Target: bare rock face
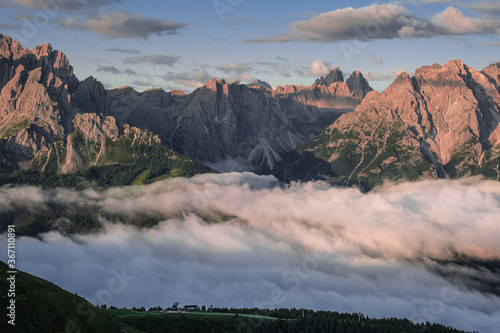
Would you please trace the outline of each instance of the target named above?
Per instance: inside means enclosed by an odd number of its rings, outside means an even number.
[[[107,92],[107,114],[115,116],[122,122],[156,133],[164,141],[196,160],[210,164],[226,160],[232,161],[239,160],[244,164],[271,170],[275,164],[286,153],[320,132],[322,128],[332,123],[340,114],[352,111],[361,102],[361,98],[353,94],[345,82],[337,82],[329,86],[322,85],[277,87],[274,91],[260,84],[250,87],[237,82],[229,84],[225,81],[212,78],[204,86],[185,96],[161,91],[138,93],[131,89],[118,89]]]
[[[2,57],[12,61],[12,60],[16,60],[27,53],[30,50],[26,51],[19,42],[13,40],[9,36],[5,36],[1,34],[0,35],[0,57]]]
[[[334,83],[339,82],[343,82],[344,78],[342,72],[339,67],[336,67],[332,70],[331,70],[329,74],[324,77],[322,76],[315,81],[315,85],[322,85],[329,86]]]
[[[402,72],[383,93],[369,92],[354,112],[342,116],[315,139],[301,147],[278,166],[278,173],[281,177],[293,179],[302,172],[300,164],[321,165],[320,172],[336,177],[343,177],[349,183],[359,183],[372,186],[385,180],[414,179],[421,177],[456,177],[481,174],[497,180],[500,161],[500,90],[498,65],[491,65],[479,72],[456,59],[443,65],[424,66],[416,71],[414,78]],[[309,177],[318,177],[317,173]]]
[[[169,171],[173,167],[182,169],[183,165],[190,165],[187,170],[181,170],[181,174],[191,175],[199,171],[206,172],[210,170],[174,152],[163,145],[159,137],[146,130],[118,122],[115,117],[109,115],[105,116],[107,92],[101,83],[91,77],[81,82],[73,75],[73,70],[66,56],[61,51],[53,50],[50,44],[41,45],[30,51],[9,37],[0,35],[0,171],[14,171],[20,169],[64,174],[78,172],[93,166],[103,166],[121,164],[132,167],[132,176],[123,171],[118,181],[131,182],[135,172],[149,172],[140,179],[154,178]],[[148,149],[156,150],[152,158],[145,153]],[[175,164],[169,166],[170,160],[175,160]],[[152,99],[153,104],[160,101]]]
[[[362,73],[357,70],[355,70],[349,77],[346,81],[347,86],[348,86],[350,91],[356,96],[361,98],[365,97],[367,93],[373,90],[369,85],[368,81],[363,77]]]
[[[48,44],[41,45],[30,51],[6,36],[0,36],[0,147],[3,161],[14,168],[29,168],[30,164],[44,170],[47,160],[56,161],[55,169],[59,172],[70,173],[90,165],[107,164],[102,146],[123,137],[142,145],[155,145],[162,142],[198,161],[213,163],[228,160],[240,160],[245,164],[270,170],[285,154],[313,137],[342,114],[353,111],[363,98],[359,92],[366,88],[362,82],[355,86],[355,93],[343,79],[342,72],[337,68],[311,86],[284,86],[274,90],[265,82],[257,81],[249,87],[236,82],[231,84],[214,78],[189,95],[178,91],[166,92],[161,89],[154,89],[139,93],[128,86],[107,91],[100,82],[91,77],[81,82],[73,75],[73,69],[65,55]]]
[[[73,69],[65,55],[58,51],[53,51],[49,43],[37,47],[32,51],[23,48],[20,44],[9,37],[0,35],[0,138],[6,140],[3,146],[3,155],[8,157],[9,164],[15,167],[29,168],[29,161],[41,154],[45,154],[50,150],[50,146],[70,132],[73,113],[70,103],[72,94],[78,84],[78,80],[73,74]]]

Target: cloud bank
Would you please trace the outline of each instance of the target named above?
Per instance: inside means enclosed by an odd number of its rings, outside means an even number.
[[[174,179],[145,186],[113,188],[102,192],[91,190],[80,192],[65,189],[46,191],[31,187],[0,188],[0,213],[9,210],[14,204],[23,203],[27,209],[40,209],[50,200],[77,205],[92,206],[103,211],[102,222],[106,223],[106,213],[136,214],[151,213],[162,216],[162,222],[153,228],[139,230],[132,226],[107,223],[105,233],[67,238],[55,231],[42,236],[42,240],[20,237],[17,244],[20,250],[19,268],[49,280],[96,303],[121,306],[169,306],[174,302],[234,307],[300,307],[362,313],[379,317],[405,317],[417,321],[438,322],[471,331],[495,332],[500,323],[500,245],[499,241],[500,187],[497,182],[472,179],[457,181],[426,181],[384,186],[364,195],[354,188],[333,188],[322,182],[315,182],[282,186],[271,176],[257,176],[249,173],[203,175],[187,179]],[[118,275],[123,283],[122,288],[110,288]],[[4,245],[6,237],[1,237],[0,245]]]
[[[121,11],[112,11],[110,12],[103,12],[93,15],[87,16],[83,19],[79,16],[72,16],[58,21],[59,27],[67,29],[76,30],[87,31],[99,34],[109,39],[138,38],[148,39],[151,35],[165,35],[178,33],[179,30],[187,26],[187,24],[179,22],[154,19],[145,17],[139,14]]]
[[[65,12],[86,11],[90,11],[95,10],[101,7],[116,4],[121,4],[124,2],[121,0],[60,0],[49,2],[50,1],[28,0],[4,0],[4,6],[16,6],[35,10],[46,9],[48,8],[52,10],[58,11],[60,10]]]
[[[296,41],[315,42],[331,42],[357,39],[364,41],[378,39],[410,38],[478,34],[500,34],[500,23],[497,19],[483,15],[479,18],[470,18],[464,15],[462,11],[454,7],[450,7],[428,19],[417,18],[406,8],[397,4],[374,4],[369,6],[358,8],[349,7],[317,15],[308,20],[295,22],[288,26],[288,32],[276,36],[252,39],[245,41],[253,43],[263,43],[272,42],[276,43]]]
[[[130,64],[142,64],[147,63],[159,65],[163,65],[172,66],[182,58],[179,56],[174,56],[170,54],[153,54],[155,55],[150,55],[136,56],[125,59],[123,63]]]

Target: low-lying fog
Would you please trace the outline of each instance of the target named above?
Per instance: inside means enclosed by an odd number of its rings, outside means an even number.
[[[403,317],[418,321],[438,322],[469,331],[497,332],[500,322],[500,183],[478,179],[429,181],[384,186],[365,194],[354,188],[334,188],[318,181],[281,187],[273,176],[259,176],[249,173],[231,173],[218,175],[203,175],[188,179],[175,179],[144,186],[114,188],[100,192],[89,190],[78,192],[65,189],[45,191],[32,187],[0,189],[0,212],[8,210],[13,202],[23,203],[28,209],[42,205],[47,199],[83,205],[91,205],[122,214],[154,213],[165,218],[155,228],[140,230],[131,226],[107,223],[105,231],[97,235],[67,237],[56,232],[44,233],[43,240],[21,237],[17,238],[18,268],[46,279],[97,304],[133,307],[170,306],[175,302],[222,307],[289,307],[321,309],[345,312],[358,312],[377,317]],[[6,237],[1,236],[0,247],[6,249]],[[2,251],[0,258],[6,261],[6,251]]]

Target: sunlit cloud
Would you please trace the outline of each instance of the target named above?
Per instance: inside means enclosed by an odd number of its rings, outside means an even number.
[[[43,190],[31,187],[0,189],[0,211],[5,211],[17,203],[35,211],[50,201],[92,207],[104,213],[100,220],[107,228],[100,234],[67,238],[55,231],[43,235],[42,240],[21,237],[17,240],[24,252],[19,268],[50,280],[97,303],[122,306],[166,306],[175,301],[219,306],[302,307],[364,313],[371,316],[388,317],[395,316],[442,323],[467,330],[494,333],[500,322],[500,297],[497,289],[500,253],[498,217],[500,213],[500,189],[497,182],[475,178],[453,181],[444,180],[385,185],[365,194],[354,188],[335,188],[321,182],[281,185],[271,176],[232,173],[196,176],[190,179],[175,179],[144,186],[114,188],[103,191]],[[133,215],[147,213],[161,216],[161,222],[154,227],[142,230],[105,220],[108,213]],[[112,269],[133,277],[128,287],[108,300],[99,299],[99,293],[113,276]],[[269,301],[276,289],[285,295],[280,302]],[[445,310],[431,310],[440,301]]]
[[[140,38],[147,39],[153,35],[165,35],[178,33],[179,30],[187,26],[187,24],[179,22],[161,20],[145,17],[139,14],[129,12],[117,11],[111,12],[104,12],[96,14],[92,16],[87,16],[83,18],[79,16],[72,16],[58,21],[59,26],[66,29],[88,31],[102,35],[106,38],[112,39],[133,38]]]
[[[246,42],[259,43],[276,43],[296,41],[315,42],[331,42],[357,39],[365,41],[377,39],[412,38],[475,34],[498,34],[500,30],[500,21],[483,16],[479,18],[468,18],[460,9],[449,7],[429,19],[418,18],[409,10],[399,4],[373,4],[373,5],[357,8],[348,7],[317,15],[306,21],[294,22],[288,26],[288,32],[276,36],[250,39]]]

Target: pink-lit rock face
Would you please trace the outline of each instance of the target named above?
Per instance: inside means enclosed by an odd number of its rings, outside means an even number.
[[[490,65],[480,72],[463,64],[461,60],[452,60],[441,66],[436,64],[417,69],[413,77],[403,71],[390,86],[381,93],[369,92],[354,112],[342,116],[325,132],[326,138],[330,135],[344,135],[342,140],[325,139],[310,149],[317,152],[325,146],[335,153],[330,156],[321,157],[331,162],[342,156],[339,152],[347,139],[357,145],[360,155],[364,157],[364,148],[379,150],[372,158],[389,154],[396,158],[370,164],[364,168],[351,170],[351,177],[360,172],[360,177],[370,177],[370,173],[382,172],[386,165],[398,165],[399,170],[403,164],[398,153],[412,151],[407,164],[413,164],[426,160],[432,164],[431,168],[421,175],[433,177],[446,177],[450,172],[452,177],[470,174],[488,162],[494,161],[498,156],[500,149],[500,104],[499,65]],[[397,142],[389,142],[398,154],[388,148],[388,140],[394,128],[403,129]],[[361,138],[353,141],[352,137]],[[399,177],[396,171],[394,177]],[[496,178],[492,172],[491,177]]]

